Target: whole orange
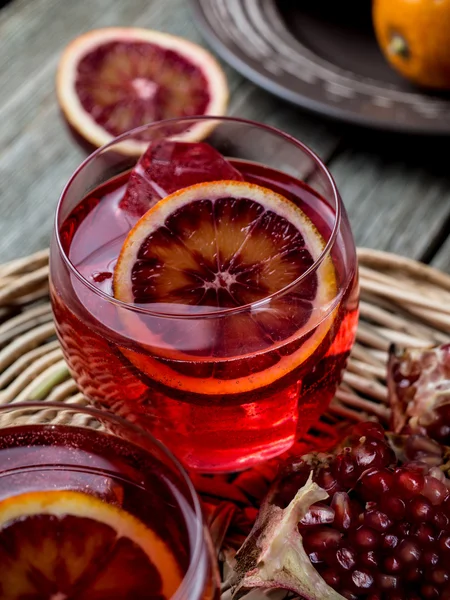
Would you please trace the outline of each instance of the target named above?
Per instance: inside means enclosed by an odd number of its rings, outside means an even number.
[[[450,88],[450,0],[373,0],[373,22],[379,45],[385,56],[392,66],[401,74],[416,84],[431,88]]]

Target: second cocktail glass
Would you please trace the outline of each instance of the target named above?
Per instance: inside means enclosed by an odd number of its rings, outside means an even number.
[[[287,450],[325,411],[338,385],[356,330],[358,298],[356,252],[347,217],[333,179],[318,157],[300,142],[273,128],[233,118],[195,118],[157,123],[129,133],[93,153],[72,176],[59,201],[51,253],[51,293],[58,335],[72,373],[83,393],[96,404],[139,424],[164,442],[190,468],[208,472],[242,469]],[[211,184],[179,197],[177,206],[163,218],[155,212],[148,237],[135,235],[131,243],[141,243],[129,281],[131,301],[123,301],[124,276],[118,277],[116,262],[129,232],[139,219],[140,193],[165,194],[196,183],[233,179],[230,184]],[[132,171],[137,159],[128,154],[134,140],[151,142],[148,161]],[[186,137],[210,133],[201,145],[174,141],[181,133]],[[144,166],[150,182],[127,188]]]

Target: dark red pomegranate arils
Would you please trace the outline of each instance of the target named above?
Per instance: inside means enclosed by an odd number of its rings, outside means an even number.
[[[252,588],[285,588],[308,600],[380,600],[441,598],[450,597],[450,498],[447,473],[447,450],[434,442],[430,444],[419,435],[407,437],[385,435],[379,424],[367,423],[358,426],[346,440],[330,454],[316,453],[307,454],[285,468],[271,489],[262,507],[252,532],[236,556],[236,568],[231,584],[236,599]],[[291,487],[282,504],[274,504],[273,500],[282,498],[280,487],[293,478],[302,486],[296,491]]]
[[[125,194],[119,204],[120,209],[135,217],[140,217],[160,199],[178,190],[198,183],[222,180],[231,180],[244,181],[242,176],[216,149],[204,142],[181,142],[165,140],[152,142],[146,151],[141,157],[131,173]]]

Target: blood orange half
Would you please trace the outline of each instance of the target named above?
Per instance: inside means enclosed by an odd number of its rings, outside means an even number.
[[[182,581],[180,569],[173,555],[165,543],[151,530],[129,513],[84,493],[68,491],[46,491],[26,493],[0,502],[0,597],[4,600],[23,600],[43,598],[58,600],[66,598],[84,600],[144,598],[151,600],[170,599]]]
[[[201,47],[185,39],[157,31],[137,28],[106,28],[91,31],[73,40],[66,48],[60,60],[57,76],[57,96],[65,117],[77,132],[95,146],[101,146],[121,134],[141,125],[168,118],[203,115],[221,115],[225,113],[228,99],[228,91],[226,78],[219,64],[211,54]],[[184,132],[180,131],[178,138],[191,141],[202,139],[213,125],[209,122],[195,125]],[[140,156],[148,146],[148,141],[130,140],[120,146],[121,151]]]
[[[304,274],[319,259],[326,243],[310,219],[297,205],[269,189],[242,181],[217,181],[193,185],[178,191],[161,200],[139,220],[125,241],[114,272],[114,296],[122,301],[174,314],[175,318],[146,319],[135,315],[127,315],[125,324],[134,340],[140,340],[142,353],[126,347],[121,350],[132,363],[153,380],[171,388],[203,394],[226,394],[247,392],[270,384],[287,374],[310,357],[323,341],[333,322],[336,309],[332,307],[337,288],[334,266],[329,256],[299,284],[277,295]],[[222,316],[214,316],[223,309],[236,309]],[[197,313],[208,313],[207,318],[195,319]]]

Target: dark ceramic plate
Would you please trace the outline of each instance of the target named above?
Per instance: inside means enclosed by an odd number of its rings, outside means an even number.
[[[370,0],[347,0],[343,3],[326,0],[191,0],[196,21],[207,39],[223,58],[250,80],[278,96],[300,106],[331,117],[361,125],[404,132],[432,134],[450,134],[450,95],[423,93],[396,74],[385,61],[377,46],[371,24]]]

